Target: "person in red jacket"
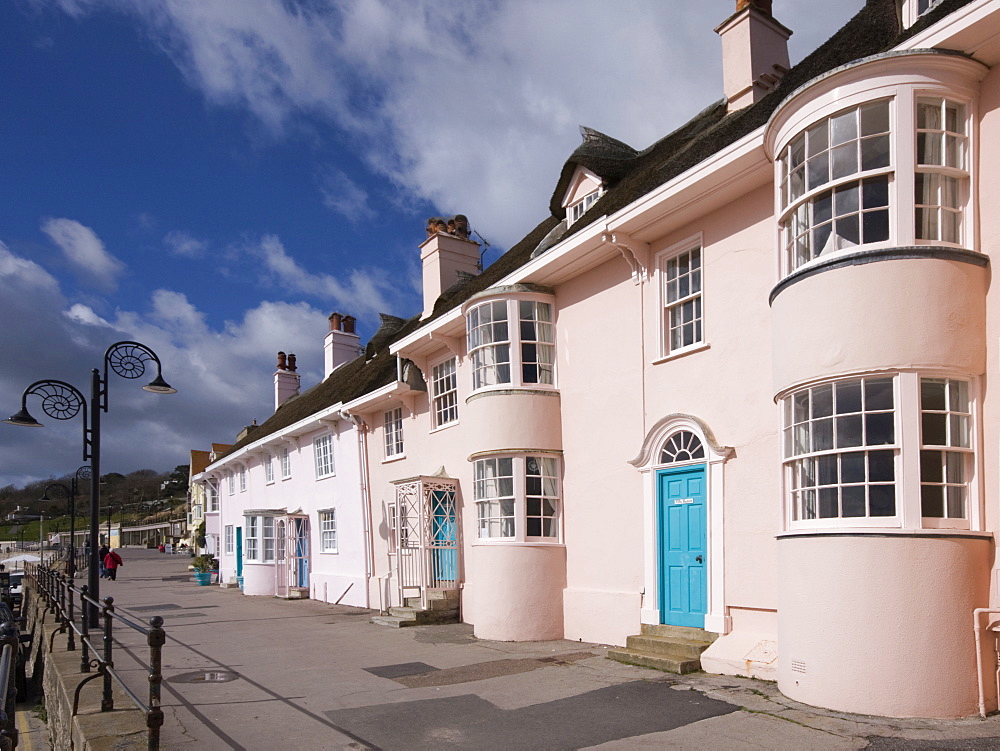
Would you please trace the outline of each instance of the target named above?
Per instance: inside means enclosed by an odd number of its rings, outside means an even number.
[[[104,559],[104,563],[107,578],[113,581],[116,580],[117,567],[124,565],[122,559],[114,549],[110,549]]]

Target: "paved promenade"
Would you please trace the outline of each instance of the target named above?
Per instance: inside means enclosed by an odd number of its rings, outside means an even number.
[[[600,645],[561,641],[516,644],[475,640],[468,625],[428,626],[396,630],[369,624],[370,612],[313,602],[243,597],[238,590],[196,586],[187,570],[188,558],[129,548],[118,581],[102,583],[102,595],[113,595],[119,610],[144,620],[156,614],[165,618],[163,747],[167,749],[450,749],[662,749],[797,749],[1000,748],[1000,719],[951,721],[885,720],[820,711],[784,699],[770,683],[707,675],[679,677],[607,661]],[[145,672],[120,655],[115,661],[138,691],[145,691]],[[121,633],[127,650],[146,655],[143,640]]]

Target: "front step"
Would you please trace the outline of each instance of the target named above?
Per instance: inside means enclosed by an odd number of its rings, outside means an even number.
[[[620,662],[680,674],[696,672],[701,670],[700,655],[719,635],[695,628],[642,624],[641,634],[627,637],[626,648],[608,650],[607,657]]]
[[[403,607],[390,607],[387,615],[374,616],[370,621],[375,624],[398,628],[420,625],[459,623],[459,599],[457,590],[429,590],[428,595],[428,609],[420,609],[420,598],[405,598]]]

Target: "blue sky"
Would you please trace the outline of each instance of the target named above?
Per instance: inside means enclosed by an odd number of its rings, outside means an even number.
[[[642,149],[721,96],[720,47],[713,29],[732,12],[734,1],[462,0],[10,0],[0,5],[4,44],[0,62],[0,390],[6,416],[18,410],[21,391],[35,379],[62,378],[83,389],[109,344],[135,338],[156,350],[178,395],[156,398],[113,376],[110,413],[105,416],[103,471],[164,470],[187,461],[187,450],[229,441],[250,419],[265,420],[273,409],[272,378],[277,349],[297,353],[305,388],[320,379],[326,318],[334,309],[357,316],[363,341],[375,331],[378,311],[408,317],[420,309],[418,247],[428,215],[463,213],[491,244],[487,264],[542,219],[563,162],[579,141],[578,125],[589,125]],[[35,398],[28,405],[47,428],[34,431],[0,425],[0,486],[71,472],[81,463],[79,424],[45,420]],[[793,63],[817,46],[864,4],[862,0],[774,0],[774,15],[794,31],[790,46]]]

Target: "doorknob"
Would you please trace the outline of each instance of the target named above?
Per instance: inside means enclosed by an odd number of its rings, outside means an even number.
[[[703,562],[703,558],[701,555],[697,555],[695,559],[697,563],[701,563]]]

